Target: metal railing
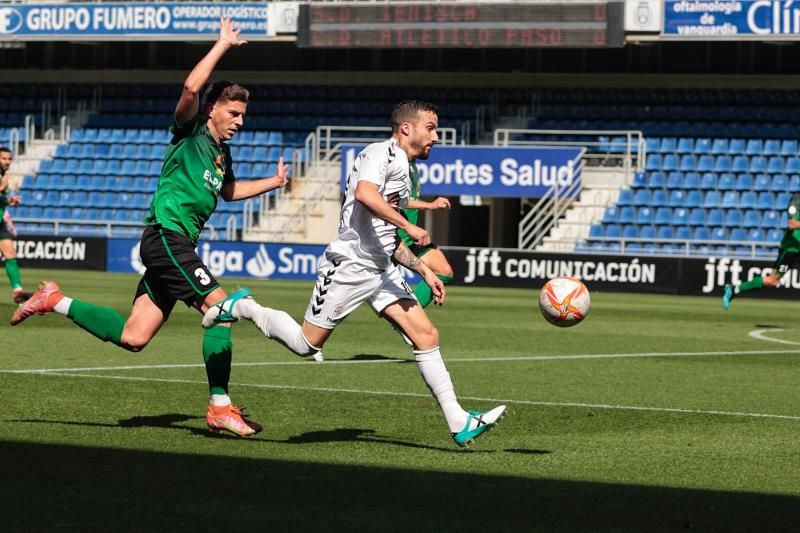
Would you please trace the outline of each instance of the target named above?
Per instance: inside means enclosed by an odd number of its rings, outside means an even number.
[[[52,230],[47,234],[58,235],[64,235],[63,226],[86,226],[85,233],[81,228],[76,231],[71,228],[68,235],[79,235],[94,236],[99,235],[91,230],[94,229],[104,228],[104,236],[110,238],[114,236],[113,231],[113,227],[131,227],[144,229],[144,223],[136,221],[81,220],[43,218],[21,217],[14,217],[13,219],[16,224],[36,224],[52,226]],[[212,240],[217,240],[219,236],[219,232],[212,224],[206,224],[202,234],[208,233],[208,237]]]
[[[608,246],[596,249],[575,250],[581,253],[610,253],[659,255],[678,255],[695,257],[720,256],[732,256],[744,258],[772,259],[779,244],[778,242],[738,241],[724,240],[660,239],[609,237],[588,237],[577,242],[590,243],[599,242],[608,243]],[[631,244],[645,245],[649,244],[662,245],[670,244],[675,246],[674,252],[669,252],[656,250],[644,252],[640,249],[631,250]],[[568,244],[577,245],[574,239],[549,241],[555,244]],[[724,251],[717,252],[715,247],[726,247],[731,249]],[[735,250],[732,248],[748,248],[746,253],[741,250]],[[698,246],[707,246],[709,249],[699,250]]]

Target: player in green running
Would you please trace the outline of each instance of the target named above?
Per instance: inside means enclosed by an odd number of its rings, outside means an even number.
[[[5,269],[11,285],[13,299],[15,303],[21,303],[27,300],[31,294],[23,290],[16,252],[13,240],[16,236],[16,231],[7,215],[6,208],[20,203],[20,195],[9,196],[9,182],[6,174],[13,160],[13,155],[10,149],[0,146],[0,253],[5,259]]]
[[[398,229],[398,236],[408,246],[412,253],[421,259],[436,275],[445,285],[453,280],[454,273],[452,267],[443,252],[433,243],[423,246],[416,246],[413,240],[405,231]],[[408,205],[404,212],[406,219],[414,225],[418,225],[419,210],[451,209],[451,204],[447,198],[439,197],[430,202],[420,200],[421,195],[418,170],[416,161],[410,163],[409,172],[411,183],[410,195]],[[433,292],[428,284],[422,281],[415,287],[414,294],[423,308],[435,300]]]
[[[725,285],[723,294],[722,303],[724,310],[729,309],[733,298],[742,293],[767,287],[777,287],[782,277],[791,269],[800,267],[800,192],[796,192],[792,196],[787,207],[788,221],[788,227],[779,246],[778,255],[771,273],[765,276],[756,276],[751,280],[741,283],[735,287],[729,284]]]
[[[12,316],[11,325],[17,325],[30,316],[53,311],[67,316],[94,336],[133,352],[143,350],[167,320],[175,304],[180,301],[202,313],[228,296],[196,253],[198,239],[206,222],[215,210],[220,195],[225,201],[244,200],[287,185],[288,167],[280,160],[274,177],[238,183],[233,175],[230,149],[226,143],[242,127],[249,97],[248,90],[229,82],[215,82],[206,91],[201,102],[200,93],[218,62],[228,50],[246,44],[228,17],[220,20],[219,38],[209,52],[197,64],[186,79],[175,111],[172,135],[140,244],[140,254],[146,270],[136,290],[130,316],[126,319],[115,310],[64,296],[53,281],[41,282],[38,291]],[[210,392],[206,422],[211,431],[226,430],[241,436],[251,435],[261,430],[259,425],[243,417],[242,408],[232,404],[228,392],[232,352],[230,324],[220,324],[205,331],[202,346]]]

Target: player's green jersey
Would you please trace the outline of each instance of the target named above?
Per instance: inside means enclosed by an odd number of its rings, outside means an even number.
[[[8,205],[8,188],[1,190],[0,193],[0,221],[4,215],[6,208]],[[5,172],[0,171],[0,181],[5,176]]]
[[[217,144],[207,128],[205,116],[197,115],[194,119],[186,124],[174,124],[171,130],[173,137],[166,152],[158,185],[151,204],[150,213],[144,220],[145,224],[156,225],[181,233],[196,244],[204,225],[216,208],[219,194],[223,185],[235,180],[229,146],[224,143]]]
[[[785,251],[800,252],[800,229],[787,229],[783,238],[780,244],[780,248]],[[787,208],[788,218],[800,221],[800,193],[794,193]]]
[[[418,168],[417,167],[416,162],[410,162],[409,167],[409,171],[411,186],[409,197],[409,200],[419,200],[421,194],[420,189]],[[417,225],[420,210],[408,208],[404,210],[405,218],[413,224]],[[403,230],[398,229],[398,235],[407,246],[412,246],[414,242],[412,238]]]

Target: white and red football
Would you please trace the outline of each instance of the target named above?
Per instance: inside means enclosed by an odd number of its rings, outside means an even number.
[[[542,314],[549,323],[561,327],[570,327],[579,323],[587,316],[590,306],[590,297],[588,289],[580,280],[569,277],[558,277],[550,280],[541,288],[539,295],[539,306]]]

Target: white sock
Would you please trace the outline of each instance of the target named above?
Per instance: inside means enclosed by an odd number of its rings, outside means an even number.
[[[233,316],[239,319],[245,318],[251,321],[269,338],[277,341],[285,346],[294,353],[304,357],[316,354],[320,349],[311,345],[306,339],[302,331],[302,327],[286,312],[261,306],[252,299],[239,299],[233,309]]]
[[[61,314],[66,316],[73,301],[73,299],[65,296],[54,306],[54,312]]]
[[[458,432],[463,430],[469,416],[458,403],[450,376],[441,357],[439,346],[430,350],[414,351],[415,359],[424,381],[437,400],[443,413],[451,432]]]
[[[210,404],[218,407],[225,406],[231,404],[231,400],[227,394],[211,394]]]

